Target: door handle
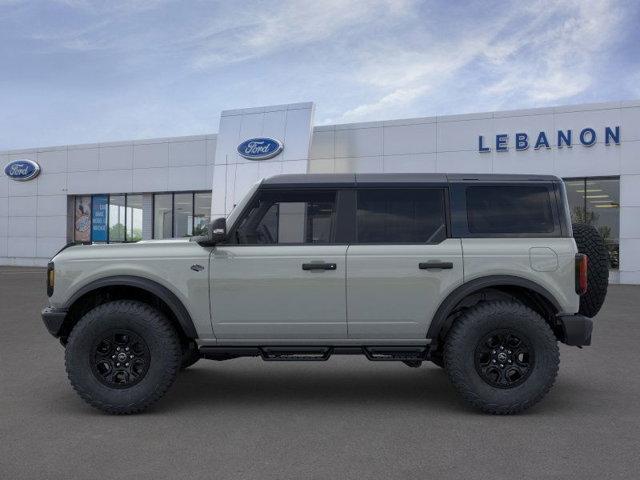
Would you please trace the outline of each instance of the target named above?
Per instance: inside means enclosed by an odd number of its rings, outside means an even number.
[[[432,261],[428,262],[423,262],[419,263],[419,269],[423,270],[438,269],[452,269],[453,267],[453,263],[451,262]]]
[[[308,271],[313,270],[328,270],[332,271],[337,269],[337,264],[335,263],[322,263],[316,262],[318,263],[303,263],[302,266],[302,270]]]

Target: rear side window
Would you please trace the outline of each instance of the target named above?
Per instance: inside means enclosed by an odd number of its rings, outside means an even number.
[[[438,243],[446,238],[444,198],[444,191],[440,189],[410,189],[396,190],[390,189],[370,190],[357,191],[357,243]]]
[[[493,185],[467,187],[466,192],[467,214],[468,225],[470,233],[489,234],[535,234],[552,233],[555,229],[555,225],[549,189],[544,186],[503,186]]]

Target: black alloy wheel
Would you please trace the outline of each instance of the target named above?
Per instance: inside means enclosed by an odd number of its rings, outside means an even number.
[[[91,364],[93,373],[100,382],[111,388],[129,388],[141,381],[145,376],[149,368],[151,358],[148,346],[142,338],[131,330],[118,330],[110,331],[95,343],[91,356]]]
[[[475,368],[482,379],[490,385],[499,388],[512,388],[521,384],[527,379],[534,366],[534,351],[524,335],[510,330],[496,330],[484,336],[478,344],[475,350]]]

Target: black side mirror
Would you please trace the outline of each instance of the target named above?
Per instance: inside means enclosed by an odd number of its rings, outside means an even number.
[[[196,241],[199,245],[204,246],[213,246],[224,241],[226,237],[226,219],[223,217],[213,220],[208,226],[206,234],[198,237],[194,237],[192,241]]]

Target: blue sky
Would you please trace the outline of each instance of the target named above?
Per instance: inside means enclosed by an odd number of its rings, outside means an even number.
[[[486,2],[392,0],[171,1],[167,0],[125,1],[52,0],[36,1],[0,0],[0,149],[209,133],[216,132],[221,109],[305,101],[316,101],[316,124],[364,121],[640,98],[640,2],[593,1],[589,0]]]

